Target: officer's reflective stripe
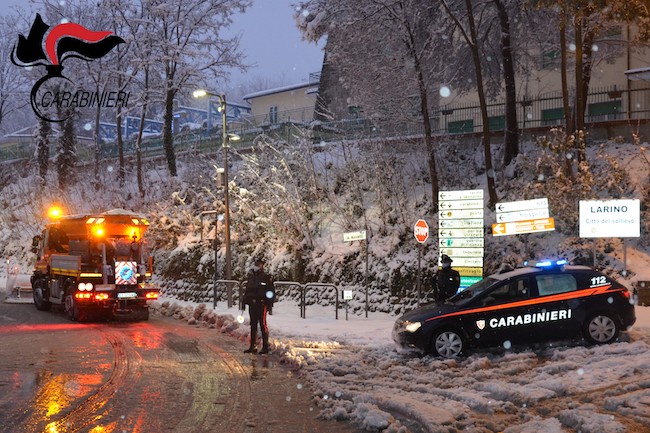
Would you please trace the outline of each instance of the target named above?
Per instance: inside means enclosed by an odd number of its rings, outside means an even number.
[[[504,304],[459,311],[454,312],[426,319],[425,322],[462,315],[487,312],[520,307],[543,304],[592,296],[605,293],[611,288],[611,284],[596,288],[590,288],[554,295],[533,298]],[[623,291],[628,289],[620,289],[612,292]]]

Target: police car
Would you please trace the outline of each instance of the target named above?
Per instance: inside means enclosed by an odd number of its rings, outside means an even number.
[[[403,348],[416,350],[450,358],[464,354],[470,348],[505,346],[534,343],[552,340],[584,339],[594,344],[609,343],[616,340],[621,330],[627,330],[636,320],[633,302],[629,290],[609,277],[586,266],[568,266],[565,261],[544,261],[532,266],[490,276],[460,292],[442,303],[429,304],[404,314],[395,323],[392,335],[396,343]]]

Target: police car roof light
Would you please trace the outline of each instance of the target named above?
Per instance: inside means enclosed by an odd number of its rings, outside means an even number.
[[[560,267],[566,264],[567,264],[567,260],[563,259],[562,259],[554,261],[550,260],[540,261],[536,263],[535,262],[535,267],[543,268]]]

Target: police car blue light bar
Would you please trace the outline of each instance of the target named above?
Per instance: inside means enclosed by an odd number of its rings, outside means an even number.
[[[535,267],[546,267],[544,268],[551,267],[555,267],[562,266],[566,264],[567,264],[567,260],[563,259],[562,259],[554,261],[550,260],[541,261],[534,264]]]

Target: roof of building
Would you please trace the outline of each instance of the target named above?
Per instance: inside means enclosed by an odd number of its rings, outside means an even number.
[[[243,99],[246,101],[259,97],[264,96],[305,88],[312,87],[318,87],[319,82],[304,82],[297,84],[289,85],[281,87],[255,92],[244,96]]]
[[[626,71],[625,72],[625,73],[630,80],[649,80],[650,82],[650,67],[644,67],[642,68],[631,69]]]

